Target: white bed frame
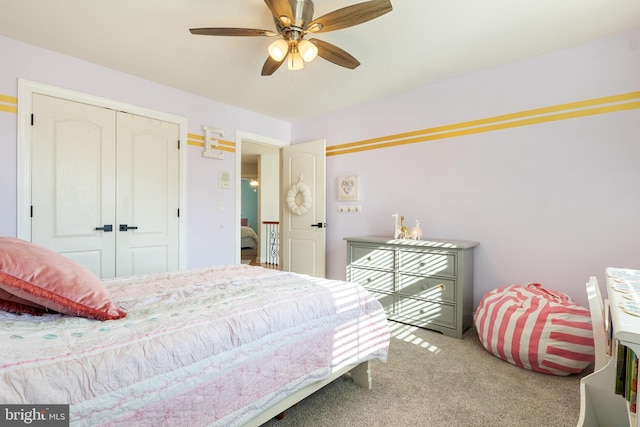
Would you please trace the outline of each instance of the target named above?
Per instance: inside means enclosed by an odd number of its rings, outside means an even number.
[[[348,372],[350,372],[354,383],[367,389],[372,389],[369,361],[360,364],[350,365],[334,372],[326,379],[309,385],[279,402],[266,410],[245,424],[245,427],[257,427],[261,425],[282,413],[294,405],[331,382]]]

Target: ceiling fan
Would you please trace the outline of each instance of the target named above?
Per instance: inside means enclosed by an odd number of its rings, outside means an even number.
[[[359,3],[336,10],[313,20],[314,6],[312,0],[264,0],[272,14],[276,25],[276,31],[244,28],[191,28],[190,33],[200,35],[225,36],[252,36],[281,37],[269,45],[269,55],[263,66],[261,76],[271,76],[282,64],[286,59],[289,70],[299,70],[303,68],[305,62],[309,62],[319,56],[333,63],[346,68],[353,69],[359,66],[360,62],[346,51],[330,43],[314,38],[308,40],[303,37],[310,33],[320,33],[338,30],[361,24],[381,16],[391,11],[392,7],[390,0],[372,0]]]

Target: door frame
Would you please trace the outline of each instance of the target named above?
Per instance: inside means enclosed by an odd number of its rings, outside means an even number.
[[[236,183],[236,191],[235,221],[236,237],[234,250],[236,258],[235,263],[241,264],[240,234],[241,198],[241,178],[242,142],[248,142],[266,145],[280,149],[284,146],[291,145],[289,141],[279,140],[279,139],[267,137],[239,130],[236,133],[236,175],[235,179]],[[259,230],[262,231],[262,224],[258,224]],[[278,179],[280,179],[280,169],[278,172]],[[281,212],[281,205],[279,202],[280,210],[279,215]],[[262,236],[260,236],[260,241],[262,241]]]
[[[18,79],[18,92],[17,161],[17,237],[24,240],[31,241],[31,163],[32,141],[31,127],[32,97],[34,93],[41,94],[119,111],[124,111],[137,115],[159,120],[178,124],[181,147],[179,155],[180,166],[179,183],[180,198],[179,261],[179,269],[186,269],[186,240],[187,232],[186,228],[187,204],[187,137],[188,127],[187,118],[121,102],[24,79]]]

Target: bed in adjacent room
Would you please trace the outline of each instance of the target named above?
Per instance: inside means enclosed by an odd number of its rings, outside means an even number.
[[[258,245],[258,237],[255,231],[249,226],[241,226],[241,249],[256,249]]]
[[[356,382],[370,388],[368,360],[386,360],[390,336],[385,314],[378,301],[359,285],[244,265],[223,266],[179,272],[144,275],[101,281],[57,254],[12,238],[0,238],[0,404],[70,404],[71,426],[126,425],[260,425],[325,384],[351,370]]]

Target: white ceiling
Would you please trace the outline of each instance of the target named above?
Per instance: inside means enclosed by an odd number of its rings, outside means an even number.
[[[345,69],[319,58],[298,72],[289,72],[284,65],[270,77],[261,77],[260,72],[267,55],[267,46],[275,39],[264,37],[219,37],[192,35],[187,29],[195,27],[239,27],[274,30],[274,23],[270,11],[262,0],[0,0],[0,35],[69,55],[232,105],[289,121],[321,114],[464,74],[556,50],[640,27],[640,0],[392,0],[393,12],[361,25],[313,36],[341,47],[357,58],[362,65],[354,70]],[[315,0],[315,18],[360,0]]]

